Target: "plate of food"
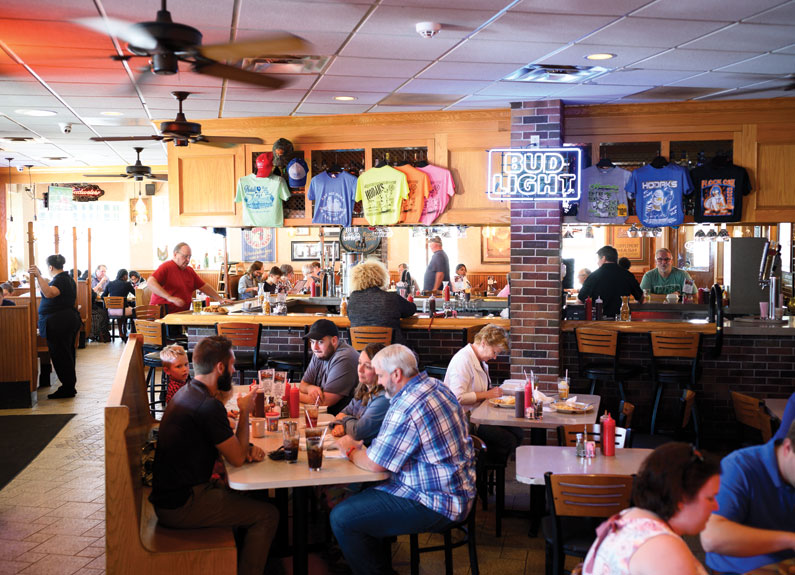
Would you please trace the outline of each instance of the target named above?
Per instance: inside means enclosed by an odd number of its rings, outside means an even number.
[[[212,306],[214,307],[208,307],[202,310],[201,314],[216,315],[224,315],[229,313],[229,310],[225,307],[218,306],[218,307]]]
[[[585,413],[594,409],[594,405],[580,402],[572,402],[558,401],[550,404],[551,408],[560,413],[570,413],[574,414]]]
[[[489,402],[491,405],[500,408],[508,408],[513,409],[515,406],[515,396],[504,396],[506,397],[494,398],[490,399]]]

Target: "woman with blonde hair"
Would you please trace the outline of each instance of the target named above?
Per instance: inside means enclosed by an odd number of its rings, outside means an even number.
[[[248,299],[256,296],[258,292],[258,286],[261,280],[263,273],[263,262],[256,260],[249,267],[246,274],[239,279],[238,288],[239,300]]]
[[[393,329],[392,343],[398,343],[405,344],[405,339],[400,328],[400,319],[406,317],[410,317],[416,313],[416,305],[403,298],[395,292],[386,291],[389,284],[389,275],[383,263],[374,259],[369,259],[352,268],[351,275],[351,292],[348,303],[348,315],[351,327],[366,326],[389,327]]]

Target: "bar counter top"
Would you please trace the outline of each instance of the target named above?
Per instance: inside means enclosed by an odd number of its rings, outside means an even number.
[[[704,334],[716,334],[716,324],[709,323],[705,320],[690,320],[686,321],[672,320],[650,319],[646,320],[635,320],[627,322],[615,321],[591,321],[565,320],[561,322],[561,332],[571,332],[578,327],[588,327],[613,330],[630,333],[647,333],[651,331],[694,331]],[[751,336],[762,335],[775,335],[795,337],[795,316],[785,316],[783,321],[769,321],[756,318],[740,318],[724,321],[723,332],[728,335],[747,335]]]

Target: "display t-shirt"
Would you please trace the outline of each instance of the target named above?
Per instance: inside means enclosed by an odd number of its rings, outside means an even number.
[[[247,226],[266,227],[283,227],[283,201],[290,199],[290,192],[283,178],[272,174],[266,178],[260,178],[254,175],[249,175],[241,177],[238,182],[235,203],[243,202],[243,224]]]
[[[409,188],[409,197],[403,201],[400,220],[401,223],[419,223],[425,202],[429,194],[431,185],[429,176],[424,172],[413,166],[408,164],[400,166],[396,166],[396,169],[402,172],[406,175],[407,181]]]
[[[193,291],[201,288],[206,283],[190,266],[182,270],[172,259],[160,265],[152,275],[166,292],[175,297],[182,299],[184,303],[182,306],[177,306],[153,292],[150,301],[151,305],[167,304],[169,313],[188,310],[191,306]]]
[[[691,178],[698,196],[696,204],[695,222],[736,222],[741,221],[742,213],[742,197],[750,193],[752,189],[749,176],[745,168],[729,163],[718,164],[713,162],[696,168],[691,171]]]
[[[627,183],[630,177],[630,172],[621,168],[616,167],[600,168],[594,165],[586,169],[582,172],[581,198],[580,196],[577,219],[584,222],[605,223],[624,223],[628,215],[626,189]]]
[[[677,226],[683,222],[684,216],[684,211],[682,206],[683,196],[691,193],[693,188],[687,169],[672,163],[657,169],[650,164],[637,169],[631,175],[626,188],[627,196],[636,198],[636,212],[641,223],[648,227]]]
[[[454,182],[450,171],[444,168],[430,165],[417,168],[429,175],[431,187],[425,202],[419,222],[425,225],[430,225],[443,213],[447,206],[450,198],[455,194]]]
[[[324,224],[341,225],[347,227],[351,225],[352,212],[356,194],[357,178],[348,172],[330,173],[325,171],[311,179],[307,198],[314,202],[314,213],[312,222],[316,224]]]
[[[392,225],[398,223],[401,209],[402,201],[410,196],[406,175],[391,166],[383,166],[369,169],[358,177],[355,200],[362,201],[365,219],[372,225]]]

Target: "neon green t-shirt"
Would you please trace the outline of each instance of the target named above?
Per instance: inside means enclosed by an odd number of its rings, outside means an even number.
[[[260,178],[254,175],[247,175],[239,179],[235,201],[237,203],[243,202],[243,224],[247,226],[266,227],[283,227],[283,201],[290,198],[289,188],[282,177],[274,175],[264,178]]]
[[[370,225],[392,225],[398,223],[401,212],[402,201],[409,197],[409,189],[405,174],[389,166],[368,169],[358,177],[355,200],[363,202],[364,215]]]

